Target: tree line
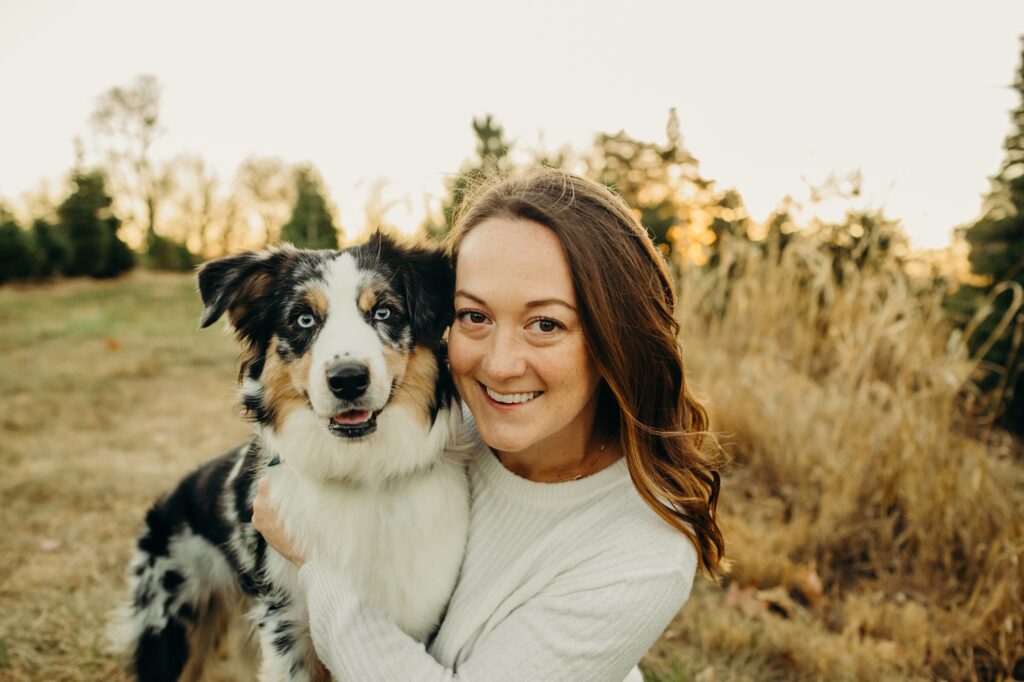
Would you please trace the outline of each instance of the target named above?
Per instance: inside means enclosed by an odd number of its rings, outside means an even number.
[[[13,280],[44,279],[55,276],[112,277],[140,264],[157,270],[188,270],[201,260],[243,248],[256,248],[281,240],[312,248],[337,248],[341,239],[341,231],[323,179],[312,164],[291,164],[277,158],[252,157],[242,162],[230,183],[223,183],[199,156],[181,155],[166,162],[156,160],[152,149],[164,132],[160,115],[160,85],[153,76],[142,76],[128,86],[112,88],[99,97],[87,127],[88,134],[75,140],[76,163],[67,176],[65,195],[55,199],[46,186],[29,197],[20,223],[9,206],[0,201],[0,283]]]
[[[163,132],[159,110],[160,86],[152,76],[143,76],[130,86],[113,88],[100,97],[89,123],[90,138],[76,143],[78,161],[69,176],[67,195],[53,206],[46,197],[36,201],[36,215],[23,227],[0,202],[0,281],[61,276],[113,277],[140,262],[150,268],[185,270],[207,257],[281,241],[311,248],[337,248],[343,235],[323,180],[312,164],[289,164],[277,158],[250,158],[243,162],[226,188],[200,157],[182,156],[162,164],[153,159],[152,148]],[[860,174],[828,179],[803,202],[786,196],[763,224],[750,219],[739,192],[721,187],[701,173],[698,160],[685,148],[676,112],[670,111],[664,141],[642,141],[623,132],[596,134],[590,149],[522,150],[491,115],[472,120],[476,152],[449,182],[439,209],[425,218],[421,228],[427,238],[439,239],[448,231],[468,193],[485,178],[525,162],[569,169],[609,186],[625,199],[671,264],[688,263],[725,269],[727,278],[740,275],[732,262],[723,262],[724,245],[735,241],[779,258],[788,247],[808,245],[830,256],[833,276],[839,286],[851,267],[864,272],[886,259],[906,262],[910,245],[899,221],[860,201]],[[913,280],[912,287],[952,289],[946,305],[952,319],[967,330],[972,351],[984,358],[980,413],[1024,432],[1024,167],[1024,52],[1015,85],[1022,102],[1012,114],[1013,128],[1005,143],[1006,157],[976,222],[957,231],[970,247],[971,279],[960,286],[937,268]],[[838,201],[847,207],[841,219],[821,220],[817,207]],[[366,209],[379,221],[385,220],[386,206]]]

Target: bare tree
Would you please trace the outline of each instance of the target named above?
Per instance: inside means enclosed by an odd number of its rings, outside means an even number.
[[[259,246],[276,241],[282,227],[288,219],[296,196],[294,168],[277,158],[248,158],[240,166],[235,177],[235,194],[241,205],[241,210],[256,216],[261,234],[253,235]]]
[[[411,213],[411,202],[408,196],[397,198],[389,198],[385,196],[389,185],[389,180],[385,178],[378,178],[369,183],[368,191],[363,210],[364,216],[364,231],[366,236],[378,229],[395,234],[400,232],[389,216],[397,209],[407,213]]]
[[[175,236],[183,241],[195,253],[209,254],[214,246],[213,234],[217,218],[219,198],[217,194],[219,181],[215,173],[208,168],[201,156],[183,155],[173,160],[166,168],[173,178],[172,187],[167,203],[175,229]]]
[[[238,197],[234,194],[226,198],[220,207],[218,223],[221,227],[219,234],[220,238],[220,255],[225,255],[230,253],[246,243],[246,234],[248,230],[248,225]]]
[[[96,108],[90,120],[92,130],[95,134],[102,166],[106,172],[117,203],[118,212],[124,221],[145,234],[147,244],[155,237],[159,210],[164,199],[173,187],[173,175],[153,162],[151,156],[153,144],[164,132],[159,120],[160,85],[154,75],[141,75],[129,86],[112,88],[98,98]]]

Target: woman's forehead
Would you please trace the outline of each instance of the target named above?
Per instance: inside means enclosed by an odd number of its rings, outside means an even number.
[[[483,222],[469,232],[460,245],[456,269],[456,289],[484,299],[497,294],[513,294],[524,302],[556,298],[566,300],[575,305],[573,279],[559,239],[549,228],[530,221],[504,218],[494,218]]]

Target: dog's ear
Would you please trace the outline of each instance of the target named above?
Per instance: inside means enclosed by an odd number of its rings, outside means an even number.
[[[440,347],[443,334],[454,318],[454,271],[450,257],[438,247],[416,246],[409,249],[403,259],[403,278],[406,290],[406,298],[414,337],[426,346],[436,349]]]
[[[294,256],[295,250],[289,247],[263,251],[246,251],[206,263],[198,270],[198,285],[204,308],[200,323],[201,328],[206,328],[218,320],[226,312],[230,322],[241,339],[254,340],[267,325],[273,312],[270,302],[277,280]]]
[[[367,240],[366,251],[380,262],[397,262],[405,292],[405,296],[414,338],[420,343],[434,349],[439,348],[444,331],[452,322],[454,315],[454,272],[450,258],[438,247],[423,245],[404,245],[385,233],[377,231]]]

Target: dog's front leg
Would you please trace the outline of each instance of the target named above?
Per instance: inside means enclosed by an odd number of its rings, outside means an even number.
[[[262,657],[260,682],[328,682],[330,677],[315,655],[303,605],[294,603],[288,596],[278,595],[262,598],[257,615]]]

